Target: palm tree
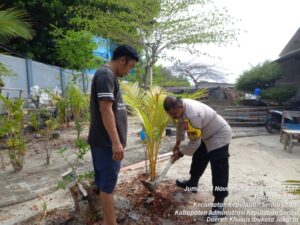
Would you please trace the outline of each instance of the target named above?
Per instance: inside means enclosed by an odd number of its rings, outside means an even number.
[[[292,187],[293,191],[290,191],[289,193],[297,195],[300,195],[300,180],[288,180],[283,183],[287,186]]]
[[[2,6],[0,6],[0,44],[4,43],[6,41],[10,38],[17,37],[21,37],[27,39],[33,38],[32,37],[33,33],[34,33],[29,22],[25,20],[26,13],[20,10],[18,10],[14,8],[4,9],[6,10],[2,9],[1,10]]]
[[[143,126],[147,139],[146,138],[147,153],[150,165],[150,179],[152,182],[155,178],[156,164],[160,144],[162,137],[162,135],[169,120],[169,118],[163,108],[163,103],[165,96],[166,98],[167,93],[159,87],[153,86],[146,90],[139,88],[137,82],[132,84],[122,84],[123,96],[124,100],[129,107],[129,111],[134,115],[139,118]]]
[[[21,37],[27,39],[31,39],[34,32],[31,28],[31,27],[30,23],[25,20],[24,19],[26,15],[23,11],[15,9],[16,8],[11,8],[3,10],[1,4],[0,7],[0,44],[2,44],[9,40],[10,38],[17,37]],[[3,78],[6,77],[13,75],[10,71],[4,64],[0,63],[0,87],[4,87],[4,83]]]
[[[150,179],[152,182],[155,178],[156,166],[157,158],[162,137],[164,131],[170,119],[171,119],[164,110],[163,106],[163,102],[168,93],[159,87],[157,86],[152,86],[148,89],[143,89],[139,87],[137,83],[127,84],[121,83],[123,95],[124,100],[129,107],[129,111],[140,120],[147,138],[146,139],[147,154],[150,166]],[[200,90],[191,95],[186,95],[183,97],[196,98],[197,99],[206,95],[206,90]]]

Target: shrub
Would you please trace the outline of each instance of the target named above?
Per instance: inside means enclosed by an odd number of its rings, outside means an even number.
[[[297,88],[293,86],[276,86],[263,90],[262,91],[262,98],[266,99],[273,100],[281,104],[287,101],[295,95],[297,91]]]
[[[254,91],[255,88],[260,88],[262,89],[274,86],[276,80],[280,78],[282,76],[282,72],[280,67],[279,64],[278,64],[274,62],[266,61],[263,63],[253,67],[249,70],[243,73],[238,79],[236,84],[236,88],[243,91],[250,92]]]

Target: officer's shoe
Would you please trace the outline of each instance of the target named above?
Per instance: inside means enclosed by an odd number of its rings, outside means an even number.
[[[185,189],[185,191],[191,191],[193,193],[197,193],[198,189],[198,182],[195,182],[191,180],[187,180],[179,181],[177,178],[176,183],[176,185],[181,188]]]
[[[209,223],[217,223],[221,221],[221,219],[225,217],[226,216],[224,211],[223,208],[224,207],[213,207],[211,211],[210,211],[206,217],[206,222]]]

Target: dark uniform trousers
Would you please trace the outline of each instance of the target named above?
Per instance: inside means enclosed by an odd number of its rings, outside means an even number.
[[[221,147],[212,151],[208,153],[204,142],[203,141],[199,147],[193,155],[192,159],[191,170],[190,168],[191,179],[198,181],[204,172],[209,161],[211,165],[212,174],[213,194],[215,198],[224,198],[228,195],[227,186],[228,188],[229,170],[229,154],[228,147],[229,149],[229,144]]]

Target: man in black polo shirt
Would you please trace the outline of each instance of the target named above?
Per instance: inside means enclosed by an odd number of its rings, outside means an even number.
[[[91,117],[88,141],[91,148],[95,177],[95,182],[100,191],[100,198],[103,208],[103,225],[116,225],[116,218],[114,208],[113,192],[115,187],[120,169],[120,162],[123,158],[127,139],[127,113],[125,105],[122,100],[121,92],[117,76],[121,77],[127,74],[135,65],[139,60],[137,52],[131,47],[123,44],[114,50],[112,60],[95,72],[91,86],[90,111]]]

